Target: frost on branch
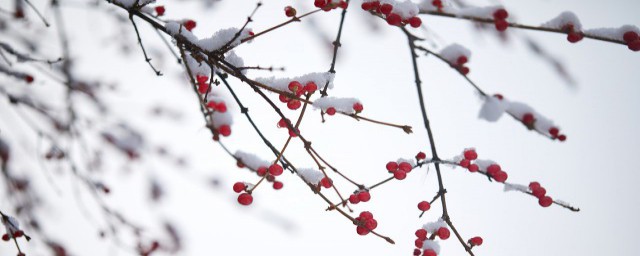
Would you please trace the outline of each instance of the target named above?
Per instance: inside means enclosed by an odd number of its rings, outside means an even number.
[[[191,71],[192,74],[196,76],[207,76],[207,77],[211,75],[211,67],[204,61],[199,61],[195,59],[192,57],[190,52],[186,52],[185,55],[186,63]],[[214,71],[215,73],[215,68]]]
[[[573,29],[578,30],[576,31],[581,31],[582,27],[581,23],[577,16],[577,15],[572,12],[568,11],[565,11],[556,17],[542,24],[541,27],[547,28],[558,29],[563,29],[565,26],[570,24],[573,25]]]
[[[211,52],[218,50],[224,46],[228,44],[232,48],[240,44],[242,39],[250,37],[250,29],[246,28],[242,31],[238,37],[234,39],[235,35],[241,30],[237,28],[228,28],[226,29],[221,29],[214,33],[211,37],[198,40],[195,44],[203,49]]]
[[[328,83],[328,89],[333,89],[333,81],[335,74],[327,72],[318,72],[314,73],[310,73],[303,75],[291,78],[281,78],[271,77],[265,78],[259,77],[254,80],[274,89],[285,92],[289,91],[289,83],[292,81],[297,81],[302,84],[306,84],[310,82],[313,82],[321,88]]]
[[[298,170],[297,168],[298,174],[298,175],[304,179],[307,182],[314,185],[318,186],[322,180],[325,176],[322,172],[314,169],[308,168],[299,168]]]
[[[168,22],[167,22],[165,26],[167,31],[171,36],[176,37],[179,35],[183,36],[185,39],[193,43],[194,43],[198,42],[198,38],[190,31],[185,28],[180,22],[172,21]]]
[[[458,63],[458,59],[462,56],[466,57],[468,59],[470,58],[471,52],[470,50],[463,46],[455,43],[450,45],[449,45],[440,51],[440,55],[452,65],[454,65]]]
[[[640,30],[637,26],[633,25],[624,25],[618,28],[602,28],[590,29],[583,31],[587,34],[593,35],[601,37],[615,40],[626,41],[632,41],[625,39],[625,34],[629,32],[635,32],[636,34],[640,34]]]
[[[432,234],[437,233],[437,231],[441,228],[446,228],[448,227],[446,223],[443,219],[439,219],[438,221],[433,222],[429,222],[423,225],[423,229],[425,229],[428,233]]]
[[[261,167],[267,167],[271,165],[271,163],[262,159],[255,155],[247,152],[241,151],[238,150],[234,155],[236,159],[251,170],[257,170]]]

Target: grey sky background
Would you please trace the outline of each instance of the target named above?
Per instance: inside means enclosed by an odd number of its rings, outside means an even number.
[[[582,209],[578,214],[556,206],[541,208],[535,199],[517,192],[502,192],[502,186],[460,169],[442,168],[451,219],[464,237],[482,236],[485,244],[473,250],[478,255],[639,255],[634,236],[639,228],[640,202],[637,196],[640,115],[637,100],[640,95],[639,53],[630,52],[625,46],[586,39],[574,45],[567,42],[564,35],[509,29],[509,41],[503,42],[491,34],[478,32],[470,22],[422,15],[437,49],[456,42],[471,49],[470,78],[489,93],[501,93],[508,98],[526,103],[558,124],[569,137],[565,143],[554,142],[528,130],[507,116],[492,124],[477,118],[481,102],[469,84],[453,70],[433,57],[420,57],[419,62],[428,113],[431,119],[438,152],[445,159],[458,154],[466,147],[476,147],[480,158],[495,160],[509,173],[508,181],[523,184],[538,180],[553,198],[564,200]],[[143,60],[131,26],[113,26],[114,18],[83,7],[69,7],[66,18],[72,32],[73,51],[82,74],[117,83],[117,88],[106,98],[113,107],[113,115],[100,122],[112,123],[124,118],[146,133],[152,143],[168,145],[173,153],[188,155],[189,167],[177,168],[161,159],[147,158],[127,165],[115,154],[106,164],[113,168],[101,175],[114,189],[107,202],[148,227],[151,235],[159,230],[154,220],[171,219],[186,242],[182,255],[255,255],[260,254],[301,255],[409,255],[413,250],[414,231],[427,222],[437,220],[441,212],[438,202],[421,219],[415,204],[433,197],[438,188],[434,169],[424,168],[412,171],[406,180],[392,182],[371,192],[372,201],[354,206],[355,214],[366,209],[376,216],[379,232],[395,239],[395,246],[371,235],[359,237],[349,221],[335,212],[326,212],[324,203],[293,175],[283,174],[284,189],[276,191],[267,186],[256,189],[251,207],[237,207],[231,185],[237,181],[258,182],[248,171],[239,169],[218,145],[211,142],[194,98],[178,66],[149,27],[139,23],[145,45],[166,76],[156,78]],[[363,116],[413,126],[414,133],[409,136],[398,130],[334,115],[322,124],[318,111],[309,111],[301,128],[317,150],[335,166],[368,185],[386,178],[385,162],[411,157],[421,150],[432,156],[420,115],[406,37],[398,30],[370,17],[359,8],[360,1],[353,2],[347,15],[334,88],[329,95],[360,98],[364,105]],[[33,171],[52,202],[43,213],[46,232],[60,235],[75,255],[127,255],[131,253],[110,240],[99,240],[100,217],[88,195],[79,195],[91,217],[87,219],[74,198],[76,189],[70,175],[59,166],[51,166],[58,175],[59,194],[37,171]],[[248,76],[292,76],[328,70],[331,59],[329,48],[304,20],[239,47],[237,52],[248,65],[286,67],[286,72],[250,72]],[[509,1],[503,5],[519,23],[538,25],[568,9],[576,13],[585,28],[616,27],[626,24],[640,25],[640,1]],[[166,5],[168,18],[194,18],[198,23],[195,34],[203,38],[222,28],[241,26],[256,1],[223,1],[210,11],[195,2],[159,2]],[[275,128],[278,118],[246,84],[230,80],[260,127],[279,148],[286,139],[286,131]],[[251,152],[271,161],[272,156],[227,94],[229,110],[235,112],[232,136],[224,141],[231,149]],[[284,20],[283,7],[291,3],[300,13],[312,7],[312,1],[264,1],[264,5],[255,16],[251,27],[258,32]],[[548,64],[530,53],[519,38],[523,35],[529,36],[562,61],[578,83],[569,87]],[[147,177],[156,177],[166,188],[168,196],[159,206],[147,202]],[[324,34],[334,38],[340,13],[336,11],[311,16]],[[158,104],[184,113],[180,120],[154,119],[149,116],[149,107]],[[288,157],[304,168],[314,166],[298,140],[287,149]],[[442,255],[465,255],[455,236],[440,242]],[[34,137],[18,128],[6,132],[30,145]],[[355,189],[334,177],[343,195]],[[14,248],[0,243],[0,255],[12,255]],[[25,245],[35,255],[45,255],[42,247]],[[208,185],[212,176],[222,181],[218,190]],[[124,42],[133,54],[124,56],[119,48]],[[131,245],[132,240],[123,233],[121,244]],[[492,1],[468,1],[477,5],[489,5]],[[19,163],[16,168],[28,168],[29,163]],[[292,118],[298,114],[288,110],[284,113]]]

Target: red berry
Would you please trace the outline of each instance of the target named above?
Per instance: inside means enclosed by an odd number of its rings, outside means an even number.
[[[269,173],[274,176],[278,176],[282,174],[283,173],[283,169],[280,165],[276,164],[272,164],[268,169]]]
[[[543,207],[548,207],[553,203],[553,199],[552,198],[548,196],[543,196],[545,197],[539,198],[539,205]]]
[[[445,240],[449,238],[450,237],[450,233],[449,229],[445,227],[442,227],[437,230],[437,235],[440,239]]]
[[[26,75],[24,78],[24,80],[28,83],[32,83],[34,81],[34,77],[30,75]]]
[[[416,237],[417,237],[424,240],[425,238],[426,240],[427,235],[427,231],[424,229],[417,229],[415,233]]]
[[[542,187],[537,187],[532,189],[531,188],[532,193],[535,197],[539,199],[543,198],[546,194],[546,189]]]
[[[252,203],[253,199],[252,195],[247,193],[243,193],[239,195],[237,201],[242,205],[249,205]]]
[[[386,164],[386,169],[390,172],[396,172],[394,171],[398,170],[398,164],[395,162],[394,162],[391,161]]]
[[[292,110],[296,110],[301,107],[302,103],[298,100],[292,100],[287,103],[287,107]]]
[[[318,87],[317,86],[314,82],[308,82],[304,87],[303,89],[310,94],[312,94],[316,91]]]
[[[564,141],[567,139],[566,135],[562,134],[557,137],[558,139],[559,140],[563,142]]]
[[[408,23],[409,21],[410,26],[414,28],[417,28],[421,26],[422,22],[420,18],[416,16],[409,18]]]
[[[623,34],[623,40],[628,43],[635,41],[639,39],[639,34],[634,31],[628,31]]]
[[[297,13],[295,8],[294,8],[290,6],[287,6],[284,8],[285,14],[287,17],[294,17],[296,14]]]
[[[416,155],[416,159],[418,160],[422,160],[426,159],[426,154],[424,152],[420,152]]]
[[[398,165],[398,169],[405,172],[411,172],[412,168],[411,164],[410,164],[406,162],[402,162]]]
[[[628,43],[628,48],[633,51],[640,51],[640,39],[638,39],[634,41]]]
[[[467,75],[470,71],[471,70],[467,67],[463,67],[465,66],[461,67],[460,66],[460,71],[463,75]]]
[[[163,6],[157,6],[154,8],[157,14],[157,16],[163,16],[165,12],[165,7]]]
[[[367,219],[365,222],[365,227],[369,229],[370,230],[374,230],[377,226],[378,225],[376,220],[372,218],[371,219]]]
[[[567,36],[567,40],[572,43],[575,43],[583,39],[583,37],[584,37],[582,33],[574,32],[569,32]]]
[[[229,125],[223,125],[218,128],[219,133],[224,136],[227,137],[231,134],[231,129]]]
[[[221,102],[216,105],[215,106],[215,110],[221,113],[225,113],[227,110],[226,104],[223,102]]]
[[[502,182],[502,183],[506,181],[508,177],[508,174],[506,172],[502,171],[497,171],[493,176],[494,179],[498,182]]]
[[[500,31],[501,32],[507,30],[509,23],[505,20],[495,20],[495,26],[496,30]]]
[[[196,27],[196,22],[192,20],[188,20],[186,21],[185,21],[183,25],[184,25],[185,28],[189,31],[190,31],[194,28]]]
[[[296,131],[300,132],[296,129],[294,132],[294,130],[290,129],[288,130],[289,136],[293,137],[297,137],[298,135],[295,131]]]
[[[395,179],[400,180],[404,180],[406,178],[407,174],[406,172],[402,170],[398,170],[393,173]]]
[[[388,15],[387,15],[386,19],[389,25],[396,26],[400,26],[402,21],[402,19],[399,14],[392,13]]]
[[[314,2],[314,6],[320,8],[321,8],[327,5],[327,4],[326,0],[315,0]]]
[[[338,3],[338,7],[343,9],[347,9],[348,5],[349,4],[345,1],[341,1]]]
[[[360,201],[357,195],[353,194],[351,196],[350,194],[349,201],[352,204],[358,204]]]
[[[266,180],[270,182],[274,182],[275,181],[275,177],[272,175],[267,175],[266,178]]]
[[[246,185],[242,182],[236,182],[233,186],[233,188],[234,192],[239,193],[245,189],[246,187]]]
[[[288,127],[287,124],[287,120],[283,118],[282,119],[278,121],[277,126],[279,128],[283,128]]]
[[[414,243],[417,248],[422,248],[423,244],[424,244],[423,240],[419,239],[416,239]]]
[[[535,188],[537,188],[541,187],[540,183],[538,182],[532,181],[534,182],[529,182],[531,183],[527,186],[532,190]]]
[[[198,86],[198,92],[201,94],[206,94],[209,89],[209,84],[207,83],[199,83]]]
[[[468,149],[470,150],[465,150],[463,154],[464,154],[464,158],[468,160],[476,160],[478,156],[474,149]]]
[[[459,163],[460,166],[466,168],[468,168],[470,164],[470,160],[466,159],[462,159]]]
[[[265,167],[260,167],[257,169],[257,173],[259,176],[263,176],[266,175],[267,171],[267,168]]]
[[[358,226],[357,226],[356,230],[359,235],[363,235],[363,236],[368,234],[370,231],[366,227]]]
[[[480,169],[479,168],[476,164],[470,164],[468,168],[469,171],[472,172],[476,172]]]
[[[21,230],[18,230],[13,233],[13,237],[18,238],[22,237],[24,234],[25,233]]]
[[[330,108],[327,108],[325,112],[327,112],[325,113],[331,116],[335,115],[336,111],[336,109],[332,107],[328,107]]]
[[[414,248],[413,255],[415,256],[419,256],[421,254],[421,250],[416,248],[415,250]]]
[[[236,162],[237,167],[240,168],[244,168],[245,167],[244,163],[239,160]]]
[[[8,234],[4,234],[2,237],[2,240],[7,241],[11,240],[10,239],[9,235]]]
[[[437,256],[437,254],[434,250],[430,249],[426,249],[425,251],[424,249],[423,256]]]
[[[483,239],[481,237],[477,236],[475,237],[474,237],[470,239],[469,238],[469,243],[474,246],[478,246],[482,245],[483,241]]]
[[[364,211],[360,213],[359,216],[362,220],[373,219],[373,214],[371,212],[367,211]]]
[[[504,98],[504,96],[500,94],[494,94],[493,97],[498,98],[496,99],[503,100]]]
[[[424,211],[422,212],[429,210],[430,208],[430,203],[426,201],[422,201],[417,205],[419,210]]]
[[[290,101],[292,99],[290,98],[286,95],[282,94],[279,95],[279,100],[284,103],[286,103]]]
[[[366,11],[368,11],[372,9],[373,8],[373,4],[370,2],[363,2],[361,6],[362,9]]]
[[[554,136],[552,137],[557,137],[559,133],[559,129],[555,127],[551,127],[548,131],[550,135]]]
[[[369,192],[367,191],[363,191],[357,194],[358,198],[361,202],[367,202],[369,201],[371,197]]]
[[[293,92],[295,93],[299,90],[303,89],[303,88],[302,84],[297,81],[293,81],[288,84],[288,89]]]
[[[444,7],[443,6],[442,1],[440,0],[434,0],[431,2],[433,6],[440,8]]]
[[[326,177],[324,177],[320,182],[321,186],[322,186],[326,188],[331,188],[332,186],[332,180],[330,178]]]
[[[389,15],[391,12],[393,8],[394,7],[390,4],[385,3],[380,6],[380,12],[386,15]]]
[[[494,19],[501,20],[503,20],[507,18],[508,16],[508,12],[504,9],[497,9],[493,14]]]
[[[494,176],[497,172],[501,171],[501,167],[497,164],[492,164],[488,166],[486,172],[487,170],[487,174]]]
[[[468,62],[468,58],[466,56],[462,55],[457,58],[456,63],[459,65],[463,65]]]
[[[279,181],[276,181],[273,183],[273,187],[275,190],[279,190],[283,188],[283,183]]]
[[[522,117],[522,122],[526,125],[530,127],[533,126],[534,122],[535,122],[535,118],[533,114],[531,113],[525,113]]]
[[[353,104],[353,108],[357,114],[358,113],[359,113],[363,111],[363,105],[360,103],[355,103]]]

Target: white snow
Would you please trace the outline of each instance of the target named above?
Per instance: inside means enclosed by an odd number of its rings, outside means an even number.
[[[303,179],[309,183],[313,184],[318,185],[320,182],[325,176],[322,172],[314,169],[308,168],[298,168],[297,171],[298,175],[303,178]]]
[[[429,233],[433,233],[437,232],[438,229],[442,227],[447,227],[447,225],[445,221],[441,219],[437,220],[439,221],[433,222],[429,222],[423,225],[423,229],[424,229]]]
[[[428,239],[424,241],[423,242],[423,246],[422,248],[423,250],[430,249],[434,251],[439,255],[440,253],[440,246],[438,242],[433,240],[428,240]]]
[[[487,96],[481,109],[479,114],[479,118],[486,120],[490,122],[494,122],[500,119],[507,107],[506,101],[501,100],[495,97]]]
[[[348,98],[326,97],[321,98],[317,99],[313,102],[313,106],[318,109],[322,109],[324,111],[331,107],[335,108],[338,112],[344,112],[349,114],[356,113],[352,106],[356,103],[362,103],[358,99],[354,98]]]
[[[193,43],[194,43],[198,42],[198,38],[190,31],[183,27],[181,23],[176,21],[170,21],[165,24],[165,26],[167,31],[171,36],[176,37],[179,35],[183,36],[184,38]]]
[[[633,25],[625,25],[618,28],[603,28],[589,29],[584,31],[584,34],[597,36],[611,39],[623,41],[623,37],[624,33],[631,31],[633,31],[639,34],[640,34],[640,30],[637,26]]]
[[[333,89],[333,84],[334,74],[327,72],[316,72],[314,73],[310,73],[303,75],[295,77],[289,78],[279,78],[271,77],[265,78],[259,77],[254,80],[258,82],[277,90],[282,91],[289,92],[288,84],[293,81],[297,81],[304,85],[309,82],[314,82],[317,86],[319,90],[323,88],[328,81],[328,89]]]
[[[486,18],[493,19],[493,14],[496,10],[503,9],[504,9],[504,7],[500,5],[493,5],[495,6],[477,7],[469,7],[461,8],[454,13],[458,16],[464,16],[482,18]]]
[[[438,8],[432,4],[432,0],[422,0],[418,5],[420,11],[438,11]],[[446,0],[441,0],[443,6],[442,11],[445,13],[455,13],[457,12],[457,8],[452,5],[450,1]]]
[[[478,165],[480,171],[486,172],[487,167],[493,164],[495,164],[497,163],[491,160],[477,159],[473,162],[477,165]]]
[[[225,56],[225,60],[229,63],[237,68],[245,67],[244,66],[244,60],[240,57],[233,51],[229,51]],[[244,76],[247,72],[247,70],[246,69],[242,69],[241,72]]]
[[[412,167],[416,165],[416,163],[415,159],[409,159],[399,158],[396,162],[399,164],[403,162],[405,162],[409,163]]]
[[[563,29],[561,28],[568,24],[573,24],[574,28],[577,32],[582,30],[582,26],[580,21],[574,12],[566,11],[564,12],[563,12],[558,16],[553,19],[542,24],[541,27],[556,29]]]
[[[186,58],[186,62],[189,67],[191,71],[192,75],[196,76],[199,75],[206,76],[210,76],[212,71],[210,66],[205,62],[204,61],[200,62],[199,62],[191,56],[190,52],[185,52]]]
[[[238,28],[228,28],[226,29],[221,29],[214,33],[211,37],[198,40],[195,44],[203,49],[209,51],[214,51],[219,49],[223,46],[230,42],[235,36],[239,30]],[[240,33],[240,35],[231,42],[230,46],[234,47],[240,44],[242,39],[249,37],[249,33],[250,29],[246,28]]]
[[[154,0],[114,0],[115,3],[118,3],[122,5],[127,8],[129,8],[133,7],[136,2],[138,2],[138,6],[143,6],[156,1]]]
[[[238,150],[234,155],[236,158],[241,160],[243,164],[254,171],[261,167],[268,167],[272,164],[270,162],[263,160],[257,156],[251,153],[246,152]]]
[[[404,20],[414,17],[418,15],[419,11],[418,5],[409,0],[404,0],[406,1],[395,1],[394,0],[392,13],[395,13],[402,17],[403,21]]]
[[[529,189],[529,187],[524,185],[509,183],[504,182],[504,191],[506,192],[510,191],[514,191],[527,192]]]
[[[20,230],[19,223],[14,217],[6,215],[7,216],[7,220],[6,222],[3,218],[2,220],[2,224],[5,226],[6,234],[10,235],[9,236],[9,237],[13,237],[13,233],[16,231]]]
[[[214,128],[218,128],[223,125],[227,125],[231,126],[233,123],[233,119],[231,114],[230,111],[225,111],[227,112],[221,113],[216,111],[211,114],[213,125]]]
[[[471,53],[472,52],[463,46],[456,43],[452,44],[451,44],[444,48],[440,51],[440,56],[446,60],[451,64],[454,65],[457,63],[457,59],[461,56],[464,56],[468,58],[466,59],[470,59]]]

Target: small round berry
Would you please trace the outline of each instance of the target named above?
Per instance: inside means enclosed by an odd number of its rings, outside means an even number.
[[[628,43],[628,48],[633,51],[640,51],[640,39],[638,39],[634,41]]]
[[[193,20],[188,20],[186,21],[185,21],[183,25],[184,25],[184,26],[188,31],[192,31],[196,26],[197,25],[195,21]]]
[[[464,168],[468,168],[470,164],[470,160],[466,159],[462,159],[459,163],[460,166]]]
[[[368,11],[372,9],[373,8],[373,4],[370,2],[363,2],[361,6],[362,9],[366,11]]]
[[[365,227],[369,229],[370,230],[375,230],[373,229],[377,228],[378,223],[377,222],[375,219],[371,218],[372,219],[367,219],[365,222]]]
[[[371,231],[365,227],[361,226],[357,226],[356,230],[358,234],[363,236],[368,234]]]
[[[285,14],[288,17],[293,17],[295,16],[297,12],[296,9],[290,6],[287,6],[284,8]]]
[[[417,152],[416,159],[418,160],[422,160],[426,159],[426,154],[423,152],[419,152],[418,154]]]
[[[504,183],[507,179],[508,178],[508,174],[506,172],[502,171],[497,171],[493,176],[494,180],[496,180],[498,182]]]
[[[275,181],[275,177],[272,175],[267,175],[266,178],[266,180],[270,182],[274,182]]]
[[[338,7],[343,9],[347,9],[348,7],[348,3],[345,1],[341,1],[338,3]]]
[[[237,167],[240,168],[244,168],[245,166],[243,162],[239,160],[236,162]]]
[[[252,203],[253,199],[252,195],[247,193],[243,193],[239,195],[237,201],[242,205],[249,205]]]
[[[367,191],[363,191],[357,194],[358,198],[361,202],[367,202],[369,201],[371,197],[369,192]]]
[[[640,38],[638,34],[634,31],[628,31],[623,34],[623,40],[628,43],[631,42],[638,40]]]
[[[394,162],[391,161],[386,164],[386,169],[390,172],[394,172],[398,170],[398,164],[395,162]]]
[[[420,239],[416,239],[414,243],[415,245],[415,247],[419,248],[423,248],[422,247],[424,243],[424,241]]]
[[[494,19],[503,20],[507,18],[508,16],[508,12],[504,9],[497,9],[493,14]]]
[[[330,108],[327,108],[325,112],[329,115],[332,116],[336,114],[336,109],[332,107],[328,107]]]
[[[501,167],[497,164],[492,164],[487,167],[487,174],[494,176],[497,172],[501,171]]]
[[[531,182],[530,182],[528,186],[529,188],[533,190],[533,189],[541,187],[540,183],[535,181]]]
[[[349,196],[349,199],[348,199],[351,204],[358,204],[360,201],[357,195],[353,194]]]
[[[465,66],[461,67],[460,68],[460,72],[464,75],[465,75],[469,74],[470,70],[468,67],[463,67]]]
[[[257,169],[257,173],[259,176],[263,176],[266,175],[267,171],[267,168],[265,167],[260,167]]]
[[[231,132],[231,129],[229,125],[223,125],[218,128],[219,133],[225,137],[226,137],[230,136]]]
[[[388,24],[394,26],[400,26],[402,22],[402,19],[400,15],[394,13],[390,13],[392,14],[387,15],[386,19]]]
[[[227,110],[226,104],[223,102],[219,102],[221,103],[216,104],[214,108],[217,111],[221,113],[225,113]]]
[[[543,207],[548,207],[553,203],[553,199],[552,198],[548,196],[545,196],[539,199],[539,205]]]
[[[559,133],[559,129],[556,127],[550,127],[548,131],[551,136],[556,137],[557,137]]]
[[[2,237],[2,240],[5,241],[9,241],[10,239],[10,238],[8,234],[4,234]]]
[[[494,94],[493,97],[498,98],[496,99],[503,100],[504,98],[505,97],[501,94]]]
[[[315,0],[314,2],[314,6],[320,8],[322,8],[327,5],[327,1],[325,0]]]
[[[543,198],[546,194],[546,189],[542,187],[537,187],[532,189],[532,193],[535,197],[539,199]]]
[[[477,172],[479,169],[478,165],[474,164],[470,164],[468,168],[469,171],[472,172]]]
[[[427,235],[427,231],[424,229],[417,229],[415,233],[416,237],[417,237],[424,240],[425,238],[426,240]]]
[[[208,92],[209,88],[209,84],[205,82],[206,83],[199,83],[198,86],[198,91],[200,94],[204,94]]]
[[[279,190],[283,188],[283,183],[279,181],[276,181],[273,183],[273,187],[275,190]]]
[[[330,178],[326,177],[325,177],[321,179],[320,184],[322,186],[326,188],[331,188],[332,186],[332,180]]]
[[[463,65],[468,62],[468,58],[466,56],[462,55],[458,57],[456,61],[456,64],[461,65]]]
[[[509,23],[505,20],[495,20],[495,26],[496,30],[500,31],[501,32],[506,31],[509,25]]]
[[[290,101],[292,99],[290,98],[286,95],[282,94],[279,95],[279,99],[282,103],[286,103]]]
[[[157,6],[154,8],[157,15],[158,16],[163,16],[165,12],[166,11],[164,6]]]
[[[566,135],[562,134],[557,137],[559,141],[560,140],[562,142],[563,142],[567,139]]]
[[[398,169],[405,172],[412,172],[410,171],[414,168],[409,163],[405,162],[401,162],[398,166]]]
[[[313,82],[308,82],[304,87],[303,89],[310,94],[313,94],[318,88],[318,86]]]
[[[568,41],[572,43],[575,43],[582,40],[584,36],[583,35],[582,33],[574,32],[570,32],[572,33],[568,33],[567,38]]]
[[[287,107],[292,110],[296,110],[301,107],[302,104],[301,103],[299,100],[292,100],[287,103]]]
[[[13,237],[18,238],[22,237],[24,234],[25,233],[21,230],[18,230],[13,233]]]
[[[293,81],[288,84],[288,89],[293,92],[295,93],[302,89],[303,89],[303,87],[301,83],[297,81]]]
[[[475,237],[474,237],[470,239],[469,238],[469,243],[474,246],[478,246],[482,245],[483,241],[483,239],[481,237],[477,236]]]
[[[421,254],[421,250],[416,248],[415,250],[414,248],[413,255],[415,256],[419,256]]]
[[[352,106],[356,113],[359,113],[363,111],[363,106],[362,104],[357,102],[358,103],[354,103],[353,106]]]
[[[272,164],[268,169],[269,173],[274,176],[278,176],[282,174],[283,173],[283,169],[280,165],[276,164]]]
[[[279,128],[283,128],[288,127],[287,120],[284,118],[283,118],[279,120],[277,124],[278,129]]]
[[[476,160],[478,156],[475,150],[473,149],[468,149],[470,150],[465,150],[463,154],[464,154],[464,158],[468,160]]]
[[[449,238],[450,237],[450,233],[449,229],[445,227],[442,227],[437,230],[437,235],[440,239],[445,240]]]
[[[528,126],[532,126],[534,124],[535,120],[535,118],[533,114],[531,113],[525,113],[522,117],[522,121],[524,124]]]
[[[403,180],[407,177],[407,173],[406,172],[402,170],[398,170],[393,173],[395,179],[399,180]]]
[[[364,211],[360,213],[359,216],[362,220],[373,219],[373,214],[371,212],[367,211]]]
[[[434,250],[430,249],[425,249],[427,250],[424,250],[422,255],[425,256],[437,256],[437,254]]]
[[[393,8],[394,7],[390,4],[386,3],[380,6],[380,11],[382,14],[389,15],[391,12]]]
[[[26,75],[24,78],[24,80],[28,83],[32,83],[34,81],[34,77],[30,75]]]
[[[411,27],[416,28],[420,27],[422,23],[422,21],[419,17],[415,16],[410,18],[409,19],[408,21]]]
[[[246,187],[246,185],[242,182],[236,182],[233,186],[233,188],[234,192],[239,193],[245,189]]]
[[[417,206],[419,210],[424,212],[425,211],[429,210],[430,208],[430,203],[426,201],[421,201]]]

